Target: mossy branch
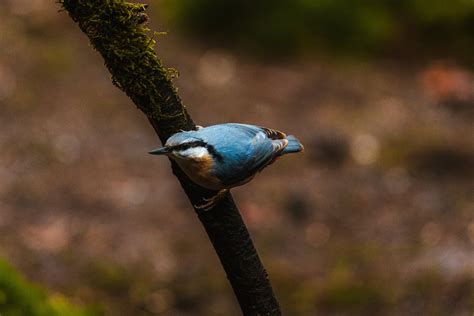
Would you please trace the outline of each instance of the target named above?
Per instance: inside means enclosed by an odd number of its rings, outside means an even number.
[[[182,130],[189,130],[197,128],[183,105],[171,81],[177,71],[164,68],[154,51],[155,40],[148,35],[152,32],[144,25],[148,18],[145,13],[147,4],[129,3],[122,0],[60,0],[59,2],[89,38],[92,45],[103,57],[106,65],[112,75],[112,82],[129,96],[137,107],[145,114],[163,143],[173,134]],[[281,315],[280,309],[265,270],[252,243],[248,231],[230,194],[227,193],[210,211],[196,211],[217,253],[238,300],[244,315]],[[203,198],[207,198],[217,193],[195,185],[172,161],[172,168],[192,204],[197,205],[202,203]]]
[[[156,42],[150,35],[150,29],[145,26],[146,16],[144,12],[148,5],[121,1],[87,0],[62,0],[62,4],[72,18],[89,38],[92,45],[103,57],[106,65],[112,75],[112,82],[129,96],[139,109],[143,111],[148,118],[158,123],[160,139],[164,140],[176,131],[194,129],[195,125],[189,117],[170,79],[175,76],[176,71],[164,68],[157,56],[154,49]]]

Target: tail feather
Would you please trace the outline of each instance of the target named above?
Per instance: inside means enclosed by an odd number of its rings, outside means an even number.
[[[290,135],[285,138],[288,140],[288,144],[280,154],[295,153],[304,151],[304,147],[303,146],[299,141],[299,140],[292,135]]]

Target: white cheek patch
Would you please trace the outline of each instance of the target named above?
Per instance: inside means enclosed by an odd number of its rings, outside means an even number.
[[[180,152],[179,154],[182,156],[192,158],[201,158],[209,156],[209,152],[208,152],[207,148],[203,147],[192,147]]]

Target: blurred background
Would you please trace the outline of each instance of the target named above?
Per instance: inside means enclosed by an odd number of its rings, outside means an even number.
[[[273,284],[285,315],[472,315],[474,308],[474,39],[474,1],[414,0],[392,1],[293,0],[273,1],[162,0],[150,2],[150,29],[169,32],[167,36],[157,36],[157,51],[166,66],[180,70],[175,83],[192,116],[201,126],[230,121],[267,126],[297,135],[306,147],[305,153],[279,160],[246,186],[232,190]],[[114,87],[99,55],[89,46],[87,38],[53,0],[1,0],[0,7],[0,309],[1,315],[240,315],[229,284],[206,235],[171,171],[167,160],[146,154],[159,143],[146,119],[123,93]]]

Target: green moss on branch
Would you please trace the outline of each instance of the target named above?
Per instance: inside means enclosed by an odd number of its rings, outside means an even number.
[[[156,42],[154,38],[150,36],[151,32],[144,24],[147,19],[145,12],[147,4],[131,3],[120,0],[61,0],[60,2],[72,18],[89,38],[92,45],[104,58],[106,66],[112,74],[113,83],[130,97],[139,109],[144,112],[157,130],[162,141],[179,130],[187,130],[195,128],[171,81],[176,75],[176,70],[164,68],[154,50]]]

